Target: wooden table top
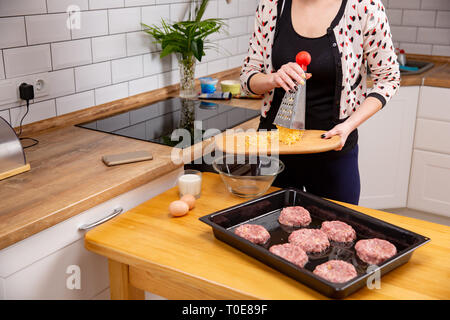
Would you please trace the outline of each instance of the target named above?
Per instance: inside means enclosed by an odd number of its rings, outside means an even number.
[[[187,216],[173,219],[168,212],[168,206],[171,201],[178,199],[177,188],[173,188],[102,225],[88,232],[85,238],[85,245],[87,249],[116,261],[130,265],[130,271],[133,276],[133,268],[143,272],[134,272],[140,276],[145,275],[162,284],[154,288],[152,292],[163,296],[195,299],[195,296],[183,296],[183,292],[164,285],[164,279],[171,278],[182,282],[187,287],[196,287],[202,296],[247,299],[326,299],[323,295],[271,268],[214,237],[211,227],[199,221],[199,217],[245,201],[227,192],[219,176],[212,173],[203,173],[202,197],[197,201],[196,206]],[[349,299],[448,299],[450,295],[450,228],[445,226],[375,210],[351,205],[346,206],[431,238],[431,242],[417,249],[409,262],[382,277],[380,290],[364,288],[351,295]],[[133,282],[145,281],[138,276]],[[273,187],[268,192],[278,190]]]

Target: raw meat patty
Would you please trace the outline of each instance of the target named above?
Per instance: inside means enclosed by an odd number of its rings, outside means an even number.
[[[356,233],[354,229],[349,225],[343,222],[334,220],[336,221],[324,221],[322,224],[321,230],[327,234],[329,240],[340,242],[350,242],[356,240]]]
[[[304,251],[309,252],[317,253],[322,251],[329,247],[330,244],[327,237],[325,233],[318,229],[302,229],[292,232],[288,239],[289,242],[300,246]]]
[[[340,260],[331,260],[319,265],[314,269],[313,273],[331,282],[336,283],[343,283],[348,281],[356,277],[357,273],[353,265],[347,262]]]
[[[262,226],[258,225],[250,224],[244,224],[235,229],[235,234],[241,237],[246,239],[251,242],[257,244],[263,244],[267,242],[269,240],[270,236],[269,232]]]
[[[376,238],[371,239],[361,240],[356,243],[355,249],[359,258],[363,261],[369,264],[373,264],[377,265],[381,263],[387,259],[393,256],[397,253],[396,247],[388,241]]]
[[[279,256],[288,261],[302,268],[308,261],[308,257],[304,250],[299,246],[289,243],[285,243],[283,244],[275,245],[270,247],[269,251],[274,254]]]
[[[284,225],[297,227],[304,226],[310,225],[311,221],[310,213],[304,208],[300,206],[293,206],[289,207],[283,208],[278,219],[279,223]]]

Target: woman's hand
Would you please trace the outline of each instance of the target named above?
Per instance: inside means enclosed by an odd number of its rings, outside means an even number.
[[[294,91],[298,89],[298,84],[305,85],[305,80],[310,78],[312,74],[306,74],[303,70],[297,63],[293,62],[288,62],[290,63],[285,64],[276,72],[270,74],[269,80],[273,88],[282,87],[286,91]]]
[[[251,77],[248,86],[253,93],[258,94],[264,94],[278,87],[282,87],[285,91],[297,90],[297,84],[304,84],[305,79],[309,79],[312,75],[309,73],[305,73],[301,67],[297,63],[291,62],[282,66],[277,72],[268,74],[262,73],[258,73]]]
[[[334,150],[338,151],[342,150],[343,146],[344,146],[349,134],[355,129],[346,121],[342,123],[335,126],[334,128],[327,132],[322,135],[321,138],[328,139],[336,135],[340,135],[340,143],[339,147]]]

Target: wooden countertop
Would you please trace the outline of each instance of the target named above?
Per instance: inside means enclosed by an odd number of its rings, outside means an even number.
[[[27,161],[31,164],[31,171],[0,181],[1,204],[0,209],[0,249],[17,242],[114,197],[129,191],[179,167],[170,160],[171,147],[141,141],[71,126],[32,136],[40,141],[38,145],[26,150]],[[105,166],[101,160],[103,155],[132,151],[147,150],[153,152],[154,160],[120,166],[110,167]]]
[[[151,292],[172,299],[325,299],[326,297],[215,238],[210,227],[197,219],[202,216],[245,201],[227,192],[218,174],[204,173],[201,198],[197,200],[196,206],[187,216],[173,219],[168,212],[169,203],[178,198],[177,188],[173,188],[102,225],[88,232],[85,237],[85,248],[115,261],[129,266],[129,281],[133,287],[144,290],[151,288]],[[359,211],[431,238],[431,242],[417,249],[408,263],[392,271],[381,278],[381,290],[364,288],[351,295],[349,299],[447,299],[450,295],[450,250],[448,246],[450,242],[450,228],[445,226],[352,205],[343,204]],[[278,190],[272,187],[269,191]]]
[[[438,65],[433,68],[424,78],[424,80],[423,85],[428,86],[447,88],[450,88],[450,63],[446,63],[444,64]]]
[[[421,55],[413,54],[407,54],[407,60],[426,61],[431,62],[435,65],[431,69],[424,72],[420,74],[406,75],[401,75],[401,86],[420,86],[420,85],[450,88],[450,57],[436,56]],[[371,79],[367,80],[368,87],[372,87],[373,83]]]

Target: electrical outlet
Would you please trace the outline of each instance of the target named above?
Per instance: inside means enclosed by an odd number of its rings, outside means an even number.
[[[49,73],[41,73],[39,74],[30,75],[17,78],[4,80],[0,80],[0,106],[8,104],[14,106],[18,105],[23,102],[20,98],[19,87],[21,83],[27,83],[33,85],[35,98],[40,98],[49,95],[50,89]]]
[[[43,97],[49,94],[49,85],[48,74],[37,74],[35,75],[31,75],[27,77],[26,76],[27,80],[23,81],[19,81],[21,82],[17,85],[20,86],[20,83],[26,82],[27,83],[33,85],[35,98]]]
[[[35,79],[34,84],[33,83],[35,93],[35,97],[41,97],[45,96],[49,94],[49,84],[48,77],[46,74],[43,78],[43,76],[39,76],[39,77]]]

